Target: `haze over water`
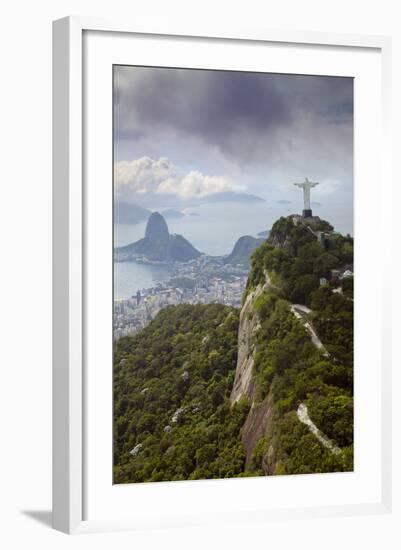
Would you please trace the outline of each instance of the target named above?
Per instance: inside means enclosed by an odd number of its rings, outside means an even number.
[[[200,216],[188,215],[179,219],[166,219],[170,233],[177,233],[182,235],[187,239],[200,251],[209,255],[222,255],[229,254],[238,238],[244,235],[256,236],[259,232],[270,228],[280,216],[286,216],[293,213],[300,213],[300,205],[271,205],[267,203],[231,203],[209,204],[191,209]],[[114,299],[128,299],[140,289],[151,287],[170,278],[171,272],[167,266],[143,264],[139,264],[135,262],[114,263]],[[313,208],[313,213],[333,224],[336,230],[344,234],[348,233],[353,234],[352,221],[352,204],[347,211],[343,206],[328,204]],[[135,225],[115,225],[114,232],[115,246],[122,246],[137,241],[145,235],[146,221]]]

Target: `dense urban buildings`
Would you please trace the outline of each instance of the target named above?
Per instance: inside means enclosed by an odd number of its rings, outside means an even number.
[[[242,294],[246,284],[249,267],[242,265],[233,266],[225,263],[223,257],[214,257],[203,255],[187,263],[177,263],[173,265],[174,272],[172,278],[164,283],[160,283],[153,287],[141,289],[129,299],[114,301],[114,338],[118,339],[123,336],[136,333],[144,328],[157,314],[164,307],[183,303],[196,304],[220,303],[240,307]]]

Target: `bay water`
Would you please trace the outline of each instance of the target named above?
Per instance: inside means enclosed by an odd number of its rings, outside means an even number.
[[[166,220],[170,233],[180,234],[188,240],[201,252],[210,255],[222,255],[229,254],[238,238],[244,235],[256,236],[259,232],[269,229],[280,216],[287,216],[293,213],[297,213],[299,209],[290,204],[281,205],[277,204],[272,206],[266,202],[262,203],[221,203],[207,204],[188,209],[188,213],[182,218]],[[144,264],[133,262],[114,262],[114,298],[118,300],[129,298],[141,289],[151,287],[170,278],[171,274],[169,267],[164,265]],[[337,231],[353,234],[353,222],[352,205],[347,208],[342,205],[330,204],[326,206],[313,207],[313,213],[332,223]],[[114,228],[114,247],[121,246],[137,241],[145,235],[146,221],[134,225],[116,224]]]

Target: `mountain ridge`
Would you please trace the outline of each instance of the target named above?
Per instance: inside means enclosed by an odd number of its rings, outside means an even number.
[[[170,234],[164,217],[159,212],[153,212],[150,216],[147,223],[145,231],[145,237],[135,242],[115,249],[115,257],[116,261],[123,261],[132,260],[143,257],[150,261],[161,262],[187,262],[200,256],[201,254],[193,245],[182,236],[177,234]]]
[[[326,471],[348,471],[353,469],[352,384],[353,360],[352,354],[353,306],[347,291],[331,273],[333,267],[345,266],[350,259],[351,237],[343,237],[333,232],[331,225],[317,217],[313,220],[304,220],[297,216],[278,219],[273,226],[268,240],[256,250],[240,315],[238,338],[239,346],[236,372],[230,399],[232,405],[245,398],[250,402],[250,410],[241,431],[241,437],[246,453],[245,469],[251,471],[255,469],[264,475]],[[299,411],[307,411],[309,407],[313,419],[306,423]],[[320,228],[326,228],[327,241],[321,239]],[[310,447],[315,448],[315,455],[310,455]],[[293,306],[294,301],[305,305]],[[324,338],[324,346],[317,335]]]
[[[341,273],[353,260],[353,238],[335,233],[329,224],[319,218],[305,221],[293,215],[275,221],[268,240],[255,249],[241,309],[227,308],[219,304],[170,306],[162,310],[141,334],[120,339],[116,344],[115,367],[117,386],[122,393],[115,396],[115,432],[116,436],[115,482],[149,481],[317,473],[353,470],[353,294],[352,277],[341,278]]]
[[[239,265],[249,265],[250,261],[250,257],[256,248],[264,242],[264,238],[256,238],[248,235],[244,235],[239,238],[234,245],[232,252],[224,259],[224,264]]]

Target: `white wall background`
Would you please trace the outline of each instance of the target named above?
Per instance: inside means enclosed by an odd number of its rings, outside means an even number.
[[[394,422],[395,472],[394,481],[395,493],[394,514],[390,516],[283,522],[269,522],[259,527],[247,524],[221,528],[110,534],[70,537],[50,530],[51,482],[51,180],[51,20],[68,15],[118,16],[147,22],[164,21],[168,32],[169,21],[177,20],[217,25],[260,27],[393,35],[394,65],[394,137],[399,139],[401,84],[401,17],[397,10],[397,0],[366,1],[360,0],[338,0],[331,2],[316,0],[249,0],[237,3],[232,0],[169,1],[99,0],[15,0],[2,7],[1,43],[0,126],[1,137],[0,200],[1,245],[3,262],[0,269],[1,285],[1,329],[0,360],[2,379],[0,394],[1,443],[0,458],[0,543],[3,548],[85,548],[92,545],[99,549],[112,546],[150,548],[294,548],[298,549],[381,548],[388,550],[401,547],[401,525],[400,478],[396,465],[401,463],[399,423]],[[400,351],[394,342],[394,378],[395,398],[400,387]],[[401,405],[394,398],[394,418],[400,417]],[[395,288],[394,299],[400,305],[400,292]],[[392,210],[397,213],[395,199]]]

